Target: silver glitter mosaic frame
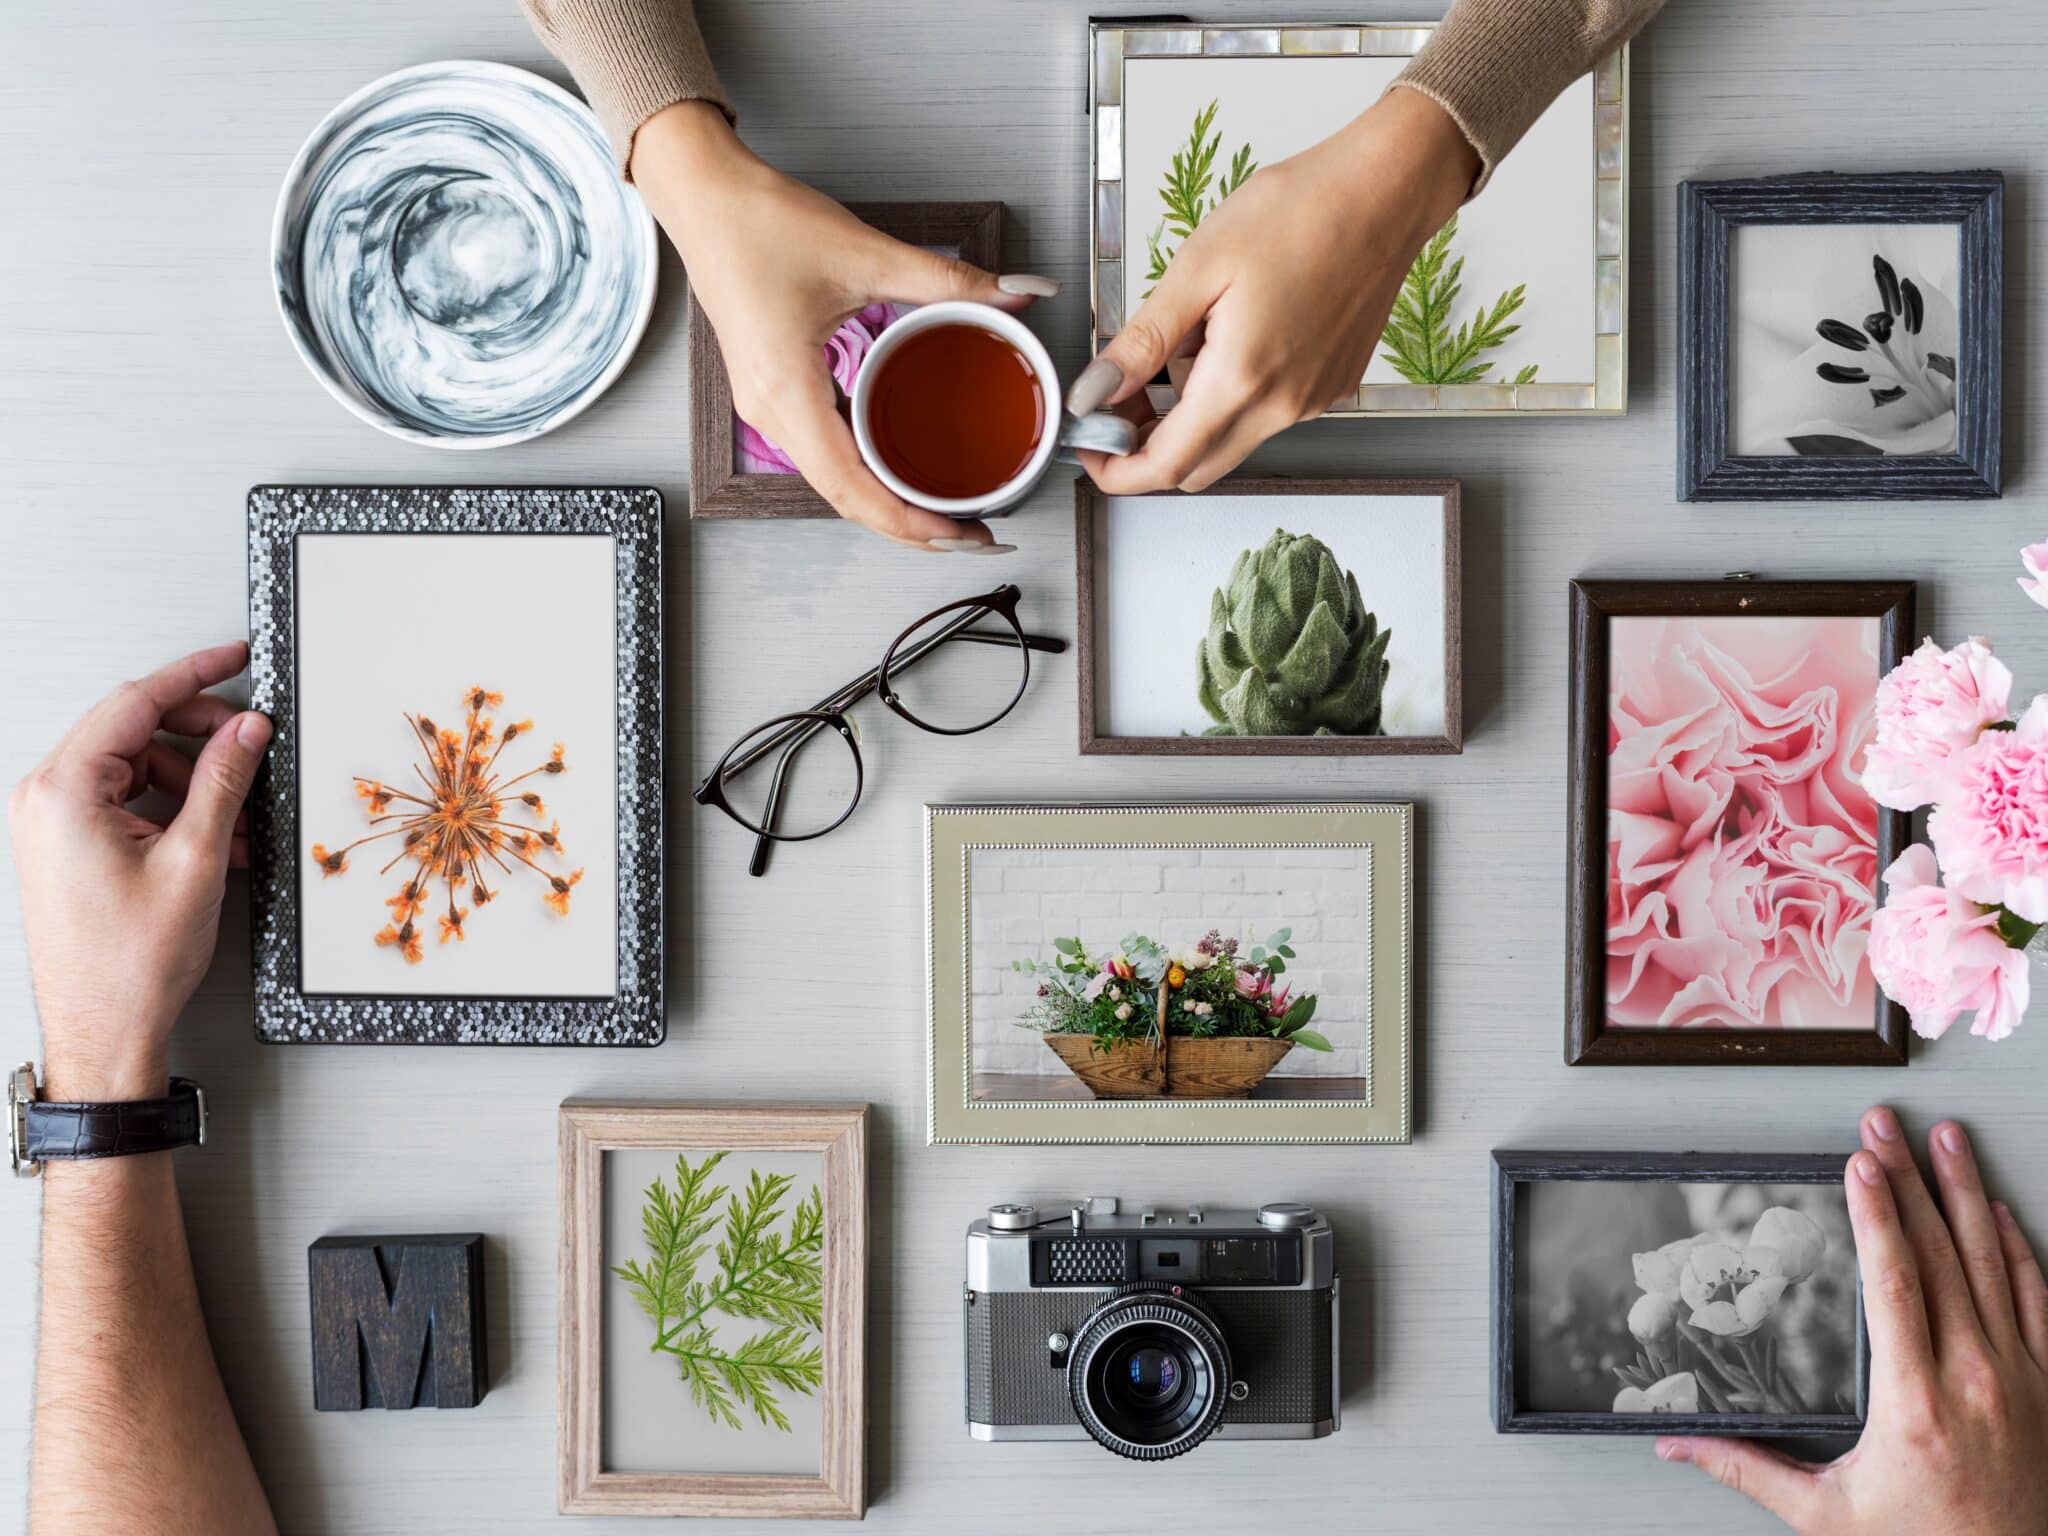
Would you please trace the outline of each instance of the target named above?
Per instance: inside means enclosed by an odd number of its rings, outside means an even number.
[[[1159,60],[1230,57],[1413,57],[1428,42],[1436,22],[1202,24],[1180,18],[1151,23],[1107,21],[1090,24],[1088,112],[1090,119],[1089,283],[1092,344],[1097,352],[1119,331],[1125,313],[1123,232],[1124,68],[1128,58]],[[1594,378],[1578,381],[1486,382],[1446,386],[1362,382],[1324,413],[1329,417],[1488,418],[1546,416],[1617,416],[1627,413],[1628,266],[1629,52],[1625,44],[1593,71],[1594,285]],[[1171,409],[1177,391],[1161,380],[1147,386],[1155,410]]]
[[[251,933],[257,1038],[273,1043],[653,1046],[664,1039],[662,500],[654,489],[256,486],[247,497],[252,706],[271,715],[276,733],[251,799]],[[305,994],[301,987],[296,689],[296,546],[301,533],[598,534],[614,539],[617,643],[617,994],[611,997],[477,998]]]

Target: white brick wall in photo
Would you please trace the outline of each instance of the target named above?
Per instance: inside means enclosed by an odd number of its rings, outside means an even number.
[[[1370,849],[975,849],[970,856],[969,896],[972,952],[972,1044],[974,1072],[1061,1074],[1067,1071],[1036,1033],[1015,1023],[1034,999],[1038,981],[1012,967],[1021,956],[1049,962],[1057,937],[1078,937],[1095,957],[1110,951],[1130,932],[1145,933],[1169,947],[1193,944],[1213,927],[1249,946],[1286,927],[1297,955],[1282,980],[1319,1000],[1311,1027],[1332,1041],[1332,1052],[1290,1051],[1274,1076],[1363,1076],[1367,1068]]]

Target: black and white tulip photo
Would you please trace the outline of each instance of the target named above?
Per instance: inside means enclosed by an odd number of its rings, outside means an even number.
[[[1731,252],[1730,449],[1741,455],[1911,455],[1949,453],[1956,442],[1956,394],[1958,237],[1955,225],[1757,224],[1736,229]]]

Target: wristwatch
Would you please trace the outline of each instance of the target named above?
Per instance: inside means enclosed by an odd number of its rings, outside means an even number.
[[[203,1088],[189,1079],[172,1077],[168,1095],[157,1099],[106,1103],[53,1103],[41,1101],[33,1062],[19,1065],[8,1078],[8,1147],[13,1173],[24,1178],[37,1175],[45,1161],[94,1159],[166,1150],[205,1142],[207,1115]]]

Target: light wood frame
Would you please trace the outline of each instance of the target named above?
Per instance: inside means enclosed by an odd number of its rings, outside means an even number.
[[[693,289],[687,297],[686,322],[690,396],[690,468],[689,511],[692,519],[833,518],[839,513],[798,474],[744,473],[736,469],[733,425],[735,418],[730,380],[714,328],[698,305]],[[959,259],[987,271],[1000,270],[1003,203],[997,202],[849,203],[848,210],[864,222],[905,243],[921,247],[957,249]]]
[[[800,1104],[597,1102],[568,1101],[559,1110],[558,1511],[562,1514],[739,1518],[861,1519],[865,1511],[865,1325],[867,1242],[866,1104]],[[603,1213],[604,1153],[635,1148],[820,1152],[824,1206],[823,1442],[821,1475],[624,1473],[602,1467]]]
[[[1409,737],[1315,736],[1226,736],[1128,737],[1105,734],[1099,729],[1097,668],[1103,659],[1097,646],[1098,597],[1096,575],[1097,526],[1109,515],[1109,498],[1085,474],[1076,480],[1075,500],[1079,749],[1083,755],[1234,756],[1330,756],[1449,755],[1462,753],[1462,594],[1460,482],[1445,478],[1227,478],[1194,495],[1299,498],[1322,496],[1435,496],[1442,504],[1444,555],[1444,731],[1438,735]]]
[[[1570,790],[1565,1059],[1568,1065],[1907,1065],[1908,1031],[1905,1010],[1878,991],[1870,1030],[1615,1028],[1606,1023],[1607,823],[1610,619],[1618,617],[1864,617],[1879,621],[1879,676],[1898,665],[1914,633],[1915,584],[1908,582],[1760,582],[1740,572],[1722,581],[1573,581],[1570,598]],[[1910,815],[1877,807],[1876,869],[1885,870],[1910,842]]]

